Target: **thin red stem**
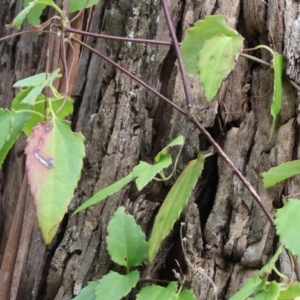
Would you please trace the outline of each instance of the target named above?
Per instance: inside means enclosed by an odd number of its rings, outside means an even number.
[[[65,27],[64,30],[65,32],[74,33],[82,35],[90,36],[91,37],[107,39],[121,41],[133,42],[144,43],[154,44],[161,45],[171,45],[171,42],[156,40],[143,39],[133,38],[124,37],[114,36],[102,34],[98,34],[84,31],[68,27]],[[57,27],[61,29],[63,27],[60,25],[56,25]]]
[[[178,106],[170,100],[161,94],[152,87],[134,75],[124,68],[119,65],[115,62],[107,57],[101,53],[97,51],[83,42],[74,37],[71,37],[71,39],[85,47],[91,51],[111,64],[118,69],[123,72],[131,78],[139,83],[147,89],[166,102],[174,108],[185,116],[188,116],[188,112],[187,112]]]

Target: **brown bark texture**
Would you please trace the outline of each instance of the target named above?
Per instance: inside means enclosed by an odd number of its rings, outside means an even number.
[[[32,219],[30,212],[30,195],[23,192],[22,197],[24,211],[21,235],[17,256],[11,269],[11,281],[8,299],[30,300],[41,299],[70,300],[90,281],[98,279],[116,267],[109,258],[105,241],[107,225],[114,211],[123,204],[134,216],[148,237],[158,208],[173,183],[189,160],[194,159],[199,151],[207,150],[211,146],[197,129],[190,125],[186,143],[177,165],[175,177],[165,183],[151,183],[140,193],[132,184],[100,203],[72,217],[72,211],[99,190],[128,174],[140,160],[151,162],[158,151],[174,138],[185,132],[187,119],[131,79],[86,49],[79,49],[72,93],[76,107],[71,121],[74,129],[83,133],[86,139],[86,156],[81,178],[70,206],[54,242],[48,247],[44,246],[36,222],[29,237]],[[277,245],[274,229],[248,191],[222,159],[216,155],[207,159],[203,175],[199,180],[181,219],[185,224],[183,236],[187,238],[187,254],[197,270],[190,285],[199,299],[215,299],[214,288],[202,273],[210,277],[217,286],[217,299],[228,299],[269,259]],[[300,157],[298,105],[298,94],[285,79],[283,104],[272,142],[267,144],[271,125],[270,106],[272,102],[272,74],[267,67],[239,58],[235,69],[223,84],[217,97],[208,107],[197,78],[189,78],[193,100],[199,110],[197,118],[220,144],[237,167],[247,178],[259,193],[268,209],[273,215],[285,196],[299,192],[299,176],[268,190],[263,187],[261,173],[276,165]],[[208,15],[223,14],[228,24],[245,36],[245,47],[250,48],[262,43],[285,55],[288,76],[299,84],[299,20],[300,4],[291,0],[275,0],[266,2],[257,0],[172,0],[168,4],[179,41],[183,38],[185,31],[196,21]],[[152,86],[180,106],[186,109],[185,97],[180,74],[175,63],[176,58],[172,47],[128,42],[122,42],[83,37],[86,43],[109,57]],[[156,0],[101,0],[97,6],[86,11],[78,26],[87,31],[112,35],[170,41],[170,35],[160,2]],[[44,35],[28,34],[0,43],[0,107],[9,107],[15,93],[12,86],[15,81],[45,70],[46,48],[47,39]],[[5,264],[3,258],[14,216],[24,175],[24,157],[23,153],[25,138],[21,137],[8,156],[0,174],[0,263]],[[188,271],[182,253],[178,223],[169,237],[164,241],[153,266],[142,266],[142,277],[174,280],[172,269],[178,270],[175,259],[179,262],[183,271]],[[22,7],[22,1],[0,0],[0,37],[9,34],[4,25],[10,23]],[[291,270],[286,254],[280,256],[280,269],[290,276]],[[269,62],[271,56],[264,49],[253,54]],[[57,57],[53,39],[50,69]],[[173,158],[178,153],[172,149]]]

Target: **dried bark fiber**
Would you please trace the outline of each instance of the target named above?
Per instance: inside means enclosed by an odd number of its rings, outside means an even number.
[[[141,160],[151,162],[155,154],[169,141],[185,131],[186,123],[185,118],[117,70],[83,48],[80,58],[77,75],[72,94],[76,102],[76,112],[73,119],[74,128],[83,132],[86,138],[87,155],[81,179],[74,198],[55,243],[48,250],[43,246],[38,228],[34,228],[19,290],[18,299],[44,299],[67,300],[78,294],[88,281],[97,279],[108,272],[113,266],[106,251],[105,239],[107,223],[117,207],[124,204],[129,212],[135,212],[135,217],[149,236],[155,212],[175,178],[165,185],[152,183],[140,195],[133,186],[129,186],[106,201],[75,216],[70,216],[76,207],[97,191],[127,174]],[[248,277],[257,271],[273,253],[275,232],[249,193],[223,160],[214,158],[206,166],[203,177],[198,183],[183,217],[186,224],[183,234],[188,237],[187,254],[192,263],[212,278],[218,289],[218,299],[227,299],[241,287]],[[298,119],[299,97],[286,81],[282,110],[271,145],[267,145],[271,123],[270,106],[272,99],[272,76],[268,69],[240,58],[235,69],[223,85],[217,98],[207,109],[199,112],[198,119],[220,142],[228,155],[258,191],[269,210],[273,213],[281,204],[281,196],[298,192],[299,176],[268,190],[263,189],[261,172],[288,160],[299,159]],[[223,14],[229,25],[235,27],[245,38],[245,47],[267,44],[285,55],[288,75],[299,84],[299,16],[300,5],[296,1],[286,0],[269,1],[269,5],[257,0],[232,1],[196,0],[168,2],[179,38],[183,37],[184,31],[197,20],[211,14]],[[88,37],[85,42],[105,54],[160,91],[180,106],[185,107],[185,101],[180,74],[174,65],[175,55],[171,47],[98,40]],[[170,40],[168,30],[159,1],[117,0],[113,1],[101,1],[84,24],[86,30],[116,35],[163,40]],[[1,62],[0,69],[0,105],[9,107],[14,91],[10,87],[14,81],[41,71],[44,67],[45,41],[42,36],[26,35],[0,45]],[[0,176],[0,260],[5,247],[23,173],[23,162],[22,149],[25,139],[21,139],[8,157]],[[175,232],[164,242],[154,265],[144,267],[142,276],[172,278],[171,270],[175,257],[184,265],[177,226]],[[197,152],[210,146],[196,129],[191,126],[183,153],[179,162],[177,176],[188,161],[196,156]],[[214,299],[213,289],[203,275],[198,273],[193,277],[191,285],[199,299]],[[15,13],[21,9],[21,1],[0,0],[0,24],[10,23]],[[190,79],[192,97],[197,107],[202,108],[206,105],[202,91],[196,79]],[[286,256],[281,256],[281,268],[289,272]],[[269,54],[263,51],[255,53],[265,60],[270,60]],[[242,103],[247,100],[243,113],[239,113]],[[1,37],[6,34],[4,26],[0,26]]]

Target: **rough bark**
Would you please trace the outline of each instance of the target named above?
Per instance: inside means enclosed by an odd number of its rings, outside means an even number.
[[[98,279],[114,267],[107,254],[105,240],[107,223],[118,206],[125,205],[128,211],[133,213],[148,236],[156,210],[173,182],[188,161],[210,146],[196,129],[190,126],[187,142],[179,161],[175,178],[164,184],[151,183],[139,194],[133,184],[98,205],[75,216],[70,216],[77,206],[103,187],[126,175],[141,160],[151,162],[156,153],[169,141],[186,130],[185,118],[126,76],[86,50],[82,49],[72,95],[75,100],[73,127],[85,135],[87,154],[79,185],[55,242],[47,249],[43,244],[36,223],[31,238],[16,299],[69,299],[78,294],[88,281]],[[215,156],[207,161],[204,172],[181,219],[187,223],[183,232],[187,238],[187,255],[196,268],[202,268],[217,286],[218,299],[227,299],[241,287],[247,278],[257,271],[270,257],[276,246],[275,231],[248,191],[222,159]],[[271,213],[282,204],[282,196],[297,193],[299,176],[268,190],[263,189],[261,173],[278,164],[299,157],[298,120],[298,95],[286,80],[282,109],[271,144],[267,144],[271,124],[270,107],[272,100],[272,76],[267,68],[240,58],[235,69],[222,86],[219,95],[208,108],[199,112],[198,119],[220,143],[229,156],[257,190]],[[287,63],[287,74],[299,84],[299,24],[298,15],[300,4],[290,0],[269,1],[268,6],[262,1],[177,0],[168,3],[178,37],[182,39],[184,32],[197,20],[211,14],[223,14],[229,25],[237,29],[245,38],[245,47],[251,47],[261,44],[269,45],[279,52],[284,52]],[[181,106],[186,106],[180,75],[176,66],[174,51],[169,47],[84,38],[87,43],[110,57]],[[114,35],[163,40],[170,40],[166,22],[159,1],[121,0],[103,1],[87,14],[83,23],[86,30]],[[46,41],[43,37],[29,34],[0,44],[1,63],[0,70],[0,106],[9,107],[14,94],[11,86],[14,81],[41,71],[44,67]],[[0,175],[0,262],[3,256],[24,172],[24,159],[22,153],[25,138],[21,138],[9,155]],[[154,265],[143,267],[143,277],[173,279],[172,269],[176,258],[185,270],[178,225],[174,231],[163,244]],[[4,27],[21,8],[21,1],[0,0],[1,37],[6,34]],[[213,287],[199,271],[192,279],[191,285],[199,299],[214,299]],[[197,107],[202,108],[207,105],[197,79],[190,79],[193,99]],[[280,260],[282,268],[290,273],[285,255]],[[270,61],[269,53],[260,50],[256,55]]]

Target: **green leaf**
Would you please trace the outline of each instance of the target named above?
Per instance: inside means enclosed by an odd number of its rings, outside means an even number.
[[[259,276],[262,277],[271,273],[275,266],[277,260],[279,256],[282,252],[284,250],[282,246],[281,244],[273,256],[266,265],[265,264],[259,272]]]
[[[42,12],[46,6],[45,4],[36,4],[30,11],[27,16],[27,19],[30,25],[35,26],[39,25],[40,23],[40,17],[42,13]],[[23,2],[23,6],[25,7],[33,0],[24,0]]]
[[[59,225],[65,214],[80,176],[83,163],[83,158],[85,154],[84,143],[84,137],[79,133],[73,133],[70,128],[70,123],[54,117],[53,121],[41,123],[34,128],[33,132],[27,141],[28,144],[25,150],[26,158],[26,166],[31,193],[34,199],[39,227],[40,227],[45,244],[50,244],[58,229]]]
[[[300,160],[294,160],[296,161],[292,161],[280,164],[279,166],[272,168],[268,171],[262,173],[264,185],[266,188],[271,187],[278,183],[279,182],[287,179],[291,177],[300,173]]]
[[[139,191],[143,189],[156,175],[158,173],[164,168],[168,167],[172,163],[172,159],[170,154],[166,154],[166,155],[160,157],[160,161],[157,163],[153,165],[151,165],[145,162],[141,161],[139,163],[135,168],[134,166],[132,173],[135,178],[135,182]]]
[[[252,298],[255,300],[277,300],[280,293],[280,284],[274,281],[273,281],[269,283],[268,288],[260,292]]]
[[[177,288],[177,283],[175,282],[170,282],[168,286],[164,288],[164,287],[156,285],[153,285],[145,287],[137,294],[136,300],[173,300],[175,296]]]
[[[7,139],[9,138],[10,134],[13,116],[13,113],[10,111],[6,109],[5,110],[1,109],[0,110],[0,129],[1,127],[0,134],[0,149],[1,149]]]
[[[22,100],[29,94],[33,87],[30,88],[20,91],[17,95],[12,102],[12,109],[16,111],[25,110],[31,110],[36,112],[44,116],[44,117],[40,116],[36,114],[32,113],[30,118],[25,124],[23,128],[23,132],[28,136],[31,134],[33,127],[39,123],[44,121],[45,116],[45,96],[42,94],[38,95],[37,100],[34,106],[27,104],[22,103]],[[56,116],[61,119],[65,118],[67,116],[73,112],[73,100],[67,96],[65,105],[62,108],[57,114]],[[47,98],[51,103],[52,110],[55,111],[61,106],[64,100],[64,96],[62,94],[56,98]]]
[[[276,119],[281,110],[282,102],[283,89],[282,84],[282,77],[285,66],[283,57],[281,54],[275,53],[274,56],[273,60],[274,74],[274,84],[273,101],[271,107],[271,114],[273,118],[270,132],[270,136],[269,140],[272,138],[274,131],[276,123]]]
[[[171,156],[168,152],[169,148],[176,146],[183,145],[184,141],[184,139],[182,135],[176,138],[172,141],[163,149],[156,155],[154,161],[155,159],[156,164],[152,165],[142,161],[135,167],[133,169],[132,173],[134,177],[136,177],[135,183],[136,183],[138,190],[142,190],[155,176],[165,168],[166,168],[171,165],[172,161],[172,157]]]
[[[43,81],[42,83],[38,84],[43,76],[39,76],[36,78],[32,79],[33,76],[30,77],[20,81],[14,84],[14,88],[15,87],[33,86],[32,90],[28,93],[28,95],[24,98],[22,102],[23,104],[27,104],[34,105],[38,97],[42,92],[43,89],[47,86],[52,85],[53,81],[58,78],[59,78],[63,75],[59,74],[60,70],[61,69],[58,69],[49,74],[48,78]],[[42,74],[37,74],[40,75]]]
[[[38,86],[42,84],[46,81],[47,77],[46,73],[40,73],[20,80],[16,82],[13,86],[15,88],[33,87]]]
[[[202,172],[204,163],[204,157],[200,152],[197,159],[190,161],[186,168],[183,171],[175,183],[172,187],[162,205],[155,219],[151,235],[149,242],[149,249],[148,254],[149,262],[152,263],[157,252],[163,240],[170,232],[176,220],[179,218],[180,214],[186,205],[193,189],[196,183]]]
[[[260,291],[264,288],[266,284],[266,280],[265,279],[261,279],[260,277],[256,275],[247,280],[247,281],[241,290],[239,291],[228,300],[241,300],[246,299],[252,294]]]
[[[184,137],[181,135],[180,135],[172,141],[156,155],[154,159],[156,161],[154,162],[159,162],[163,159],[164,161],[164,156],[169,153],[168,152],[169,148],[176,146],[180,146],[183,145],[184,141]]]
[[[195,295],[192,290],[184,290],[180,292],[178,296],[179,297],[175,299],[179,300],[197,300]]]
[[[293,299],[300,296],[300,283],[298,282],[294,283],[293,283],[287,286],[287,288],[283,289],[280,290],[280,294],[278,298],[278,300],[286,300]]]
[[[190,76],[196,76],[198,73],[197,67],[198,65],[198,54],[201,49],[206,41],[214,37],[214,36],[222,34],[228,37],[233,37],[238,35],[237,31],[227,26],[225,19],[222,15],[215,15],[211,16],[207,16],[204,20],[197,21],[193,27],[187,30],[183,41],[181,45],[181,52],[186,72]]]
[[[28,137],[31,134],[32,130],[36,125],[44,120],[42,117],[36,114],[32,114],[30,118],[26,123],[23,128],[23,130]],[[65,118],[67,116],[73,112],[73,101],[70,97],[66,97],[66,102],[62,109],[60,110],[56,116],[61,119]],[[33,111],[35,111],[43,115],[45,115],[45,97],[42,95],[44,98],[43,102],[38,100],[41,100],[38,95],[37,101],[33,107]],[[62,104],[64,100],[64,96],[60,96],[62,97],[54,98],[50,98],[47,100],[51,101],[51,106],[53,111],[56,111]]]
[[[92,6],[95,5],[100,1],[98,0],[88,0],[88,3],[87,0],[69,0],[69,12],[71,13],[82,9],[85,8],[83,7],[88,8]],[[86,3],[87,1],[87,5],[85,5]]]
[[[135,287],[139,279],[139,271],[135,270],[126,275],[122,275],[118,273],[111,271],[100,280],[98,285],[96,288],[96,296],[97,296],[96,300],[101,300],[106,299],[113,300],[117,300],[121,299],[128,294],[133,287]]]
[[[11,23],[12,28],[17,27],[15,28],[20,29],[24,21],[31,9],[35,6],[35,2],[30,2],[27,7],[24,8],[16,17],[13,21],[12,25]]]
[[[130,174],[105,188],[97,193],[92,197],[82,204],[74,213],[75,214],[93,205],[102,201],[111,195],[122,189],[125,185],[134,180],[136,180],[136,184],[139,190],[140,190],[150,182],[155,176],[158,173],[164,168],[168,167],[172,161],[170,154],[167,153],[167,150],[171,147],[183,144],[183,138],[184,137],[180,136],[175,139],[160,152],[159,152],[155,158],[157,164],[153,165],[141,161],[133,170]]]
[[[109,223],[107,229],[108,233],[107,240],[107,249],[112,260],[116,263],[122,266],[125,266],[128,270],[132,267],[140,265],[145,260],[147,256],[148,244],[146,240],[145,235],[141,229],[141,228],[136,222],[134,218],[130,215],[125,214],[125,210],[124,207],[120,207],[114,214]]]
[[[281,243],[283,243],[286,248],[294,255],[300,257],[300,241],[299,237],[300,227],[300,200],[296,199],[288,199],[286,204],[282,208],[278,209],[275,215],[275,221],[274,221],[276,229],[277,234],[280,238]]]
[[[130,182],[134,180],[134,178],[131,172],[130,174],[105,188],[100,191],[90,198],[80,206],[79,206],[73,214],[75,214],[95,204],[100,202],[105,199],[109,196],[117,192]]]
[[[0,167],[2,166],[3,162],[9,151],[12,147],[20,135],[22,131],[22,129],[25,123],[29,118],[31,114],[26,112],[22,113],[12,113],[12,114],[9,137],[7,138],[5,142],[0,149]]]
[[[198,59],[198,69],[200,76],[200,82],[203,87],[206,98],[208,102],[211,102],[217,93],[223,81],[230,73],[233,69],[235,65],[236,61],[238,57],[241,52],[243,44],[243,39],[240,35],[236,35],[231,37],[220,34],[213,37],[205,42],[202,49],[199,52]]]
[[[72,299],[75,300],[96,300],[96,295],[95,293],[97,285],[98,287],[99,282],[97,281],[91,281],[93,282],[89,282],[87,286],[85,287],[80,291],[79,295]]]

